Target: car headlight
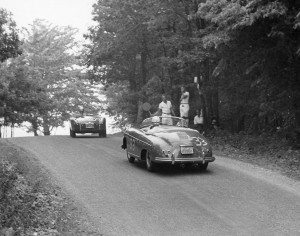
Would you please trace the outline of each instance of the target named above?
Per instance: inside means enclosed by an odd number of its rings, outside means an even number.
[[[171,155],[171,151],[169,150],[164,150],[162,151],[165,157],[170,157]]]

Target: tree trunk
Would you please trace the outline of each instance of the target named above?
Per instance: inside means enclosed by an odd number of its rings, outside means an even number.
[[[196,96],[196,108],[201,111],[202,110],[203,117],[203,121],[204,129],[205,131],[208,127],[209,123],[208,121],[207,108],[205,97],[203,93],[203,88],[199,86],[198,90],[197,88],[198,96]]]
[[[147,60],[147,46],[146,39],[144,36],[144,49],[142,53],[141,54],[141,73],[140,90],[145,84],[146,86],[147,80],[147,66],[146,68]],[[141,123],[143,119],[143,111],[142,107],[143,101],[143,96],[142,98],[139,96],[137,104],[137,120],[136,118],[137,123]]]
[[[43,133],[45,136],[49,136],[50,134],[50,130],[48,125],[44,125],[43,128]]]
[[[211,91],[207,91],[205,95],[206,107],[206,116],[208,123],[207,121],[207,125],[210,125],[212,117],[214,116],[213,112],[212,103],[212,95]]]
[[[203,94],[202,92],[200,95],[200,99],[201,107],[203,114],[203,119],[204,131],[206,131],[208,129],[209,125],[210,121],[209,123],[207,112],[207,107],[204,95]]]
[[[232,133],[239,133],[239,132],[244,130],[245,116],[245,114],[243,114],[243,108],[241,108],[243,107],[239,108],[237,112],[232,114],[232,125],[231,129]]]
[[[143,102],[139,101],[138,102],[138,110],[137,119],[137,123],[141,123],[143,120],[143,111],[142,106]]]
[[[238,133],[245,130],[245,120],[246,116],[243,114],[240,118],[239,116],[237,127],[237,131]]]
[[[11,126],[11,138],[15,137],[14,136],[14,123],[12,123]]]
[[[43,117],[43,132],[44,136],[49,136],[50,134],[50,126],[49,128],[47,117]]]
[[[38,132],[37,134],[38,129],[38,125],[36,120],[37,119],[31,121],[31,122],[34,135],[34,136],[38,136]]]
[[[296,98],[294,102],[295,112],[295,118],[296,124],[295,131],[295,135],[297,146],[300,147],[300,100],[299,102],[300,96],[297,96],[297,100]]]
[[[218,124],[219,124],[219,98],[218,89],[217,87],[213,89],[212,96],[212,112],[216,119]]]
[[[147,56],[146,52],[142,52],[141,55],[141,69],[142,79],[141,83],[142,81],[142,86],[144,86],[147,82],[147,71],[146,66],[147,60]]]

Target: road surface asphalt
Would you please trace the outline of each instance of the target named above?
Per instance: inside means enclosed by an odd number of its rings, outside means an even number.
[[[76,138],[65,136],[31,137],[10,139],[11,142],[25,149],[33,154],[70,194],[78,204],[82,205],[94,223],[104,235],[239,235],[295,235],[300,236],[300,187],[299,183],[275,173],[244,163],[221,157],[217,157],[216,161],[208,166],[207,171],[192,170],[162,167],[155,173],[148,172],[143,163],[130,164],[127,160],[125,151],[120,148],[122,137],[117,135],[110,135],[106,138],[84,135]]]

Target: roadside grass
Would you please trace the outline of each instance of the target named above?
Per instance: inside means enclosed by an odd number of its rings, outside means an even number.
[[[279,172],[284,175],[300,181],[300,150],[294,147],[295,145],[291,141],[286,139],[286,137],[275,134],[250,135],[242,134],[237,134],[233,135],[225,131],[219,130],[221,131],[210,132],[207,136],[211,143],[216,154],[257,165],[265,168]]]
[[[50,235],[48,234],[55,235],[59,232],[56,229],[56,223],[58,219],[59,212],[58,210],[62,205],[61,200],[54,194],[41,189],[39,182],[31,185],[17,169],[16,166],[8,161],[1,160],[0,167],[0,183],[1,187],[0,194],[0,212],[1,232],[4,236],[5,234],[14,235]]]
[[[95,230],[86,225],[87,220],[75,206],[74,202],[58,187],[37,162],[27,156],[27,154],[7,142],[0,140],[0,231],[0,235],[11,236],[35,236],[86,235],[98,235]]]

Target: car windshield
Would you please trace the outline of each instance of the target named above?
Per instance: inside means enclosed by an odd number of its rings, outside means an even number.
[[[160,120],[160,125],[174,126],[181,127],[188,127],[188,125],[187,121],[179,117],[165,117],[159,116]],[[148,118],[144,120],[141,125],[141,128],[147,127],[152,125],[152,118]]]
[[[82,117],[100,117],[98,114],[86,113],[83,114],[79,113],[75,113],[73,116],[77,118]]]

